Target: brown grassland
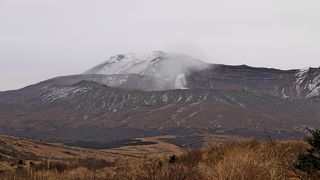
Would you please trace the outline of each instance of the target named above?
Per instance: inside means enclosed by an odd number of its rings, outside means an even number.
[[[179,180],[188,179],[226,179],[230,180],[235,179],[249,180],[258,179],[317,179],[295,169],[293,165],[297,158],[298,154],[307,149],[308,145],[302,141],[274,141],[270,139],[265,141],[259,141],[252,139],[241,139],[233,140],[232,143],[217,143],[220,139],[231,140],[224,136],[206,135],[204,139],[210,139],[213,143],[206,142],[207,146],[204,148],[187,151],[174,145],[160,140],[165,137],[151,137],[143,140],[159,142],[154,145],[147,145],[132,147],[130,146],[107,150],[98,150],[69,147],[57,144],[53,144],[4,136],[0,136],[0,179],[52,180],[69,179],[81,180],[118,179],[120,180],[125,179]],[[175,138],[168,135],[166,138]]]

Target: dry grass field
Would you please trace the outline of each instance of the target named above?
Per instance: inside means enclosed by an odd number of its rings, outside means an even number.
[[[188,151],[183,148],[171,143],[168,143],[167,139],[174,139],[178,136],[162,136],[143,138],[139,139],[143,141],[156,142],[155,144],[147,145],[126,146],[118,148],[98,150],[72,147],[21,138],[17,138],[6,136],[0,136],[0,179],[29,179],[44,180],[75,179],[79,180],[96,179],[152,179],[156,180],[195,179],[241,179],[245,180],[260,179],[298,179],[311,178],[294,168],[293,164],[296,160],[299,153],[305,150],[308,146],[304,141],[276,141],[268,140],[259,142],[253,139],[246,139],[234,137],[207,134],[201,136],[204,141],[203,148]]]

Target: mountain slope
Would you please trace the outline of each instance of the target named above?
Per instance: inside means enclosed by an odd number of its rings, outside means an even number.
[[[135,87],[130,89],[151,90],[159,90],[182,89],[188,88],[191,89],[227,89],[242,90],[260,93],[264,93],[288,99],[292,99],[311,98],[320,96],[320,68],[311,68],[299,70],[292,70],[284,71],[275,69],[259,68],[255,68],[243,65],[241,66],[230,66],[205,63],[193,58],[184,55],[161,52],[153,52],[147,55],[125,54],[111,57],[101,64],[88,70],[84,74],[100,74],[108,75],[113,74],[113,77],[121,76],[125,76],[129,77],[133,74],[137,74],[149,78],[153,85],[150,85],[150,88],[143,88]],[[114,87],[121,87],[119,84],[130,81],[128,78],[121,78],[119,79],[113,78],[111,83],[103,83],[106,85]],[[145,82],[143,79],[137,81]]]
[[[267,131],[279,137],[299,136],[308,127],[320,127],[320,98],[319,94],[320,86],[320,68],[310,68],[306,70],[291,70],[285,71],[274,69],[248,67],[244,65],[240,66],[234,66],[207,64],[195,59],[179,54],[170,54],[162,52],[154,52],[147,56],[129,55],[118,55],[95,67],[83,74],[53,78],[15,91],[0,92],[0,133],[19,135],[62,141],[75,141],[79,140],[96,141],[112,141],[149,135],[207,133],[216,133],[260,136]]]
[[[302,132],[306,127],[311,126],[315,127],[320,126],[320,102],[316,100],[300,100],[292,101],[265,94],[258,94],[241,91],[229,90],[185,90],[155,91],[151,92],[111,88],[94,82],[83,81],[70,86],[57,86],[35,91],[32,87],[0,95],[0,132],[13,135],[21,135],[61,140],[97,140],[110,141],[131,138],[146,135],[156,135],[166,133],[217,132],[224,133],[233,132],[237,134],[242,129],[248,132],[262,132],[266,130],[275,131],[283,131],[291,133]]]
[[[247,91],[259,93],[264,93],[287,99],[319,98],[320,92],[320,68],[311,68],[303,70],[292,70],[284,71],[275,69],[259,68],[255,68],[247,66],[236,66],[216,65],[212,68],[211,68],[191,74],[187,79],[187,88],[200,89],[230,89]]]

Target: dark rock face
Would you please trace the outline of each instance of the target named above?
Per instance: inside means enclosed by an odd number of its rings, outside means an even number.
[[[187,79],[188,87],[192,89],[228,89],[248,91],[256,93],[263,93],[287,99],[301,99],[319,97],[320,93],[320,68],[311,68],[303,70],[292,70],[284,71],[275,69],[259,68],[254,68],[246,66],[236,66],[216,65],[212,65],[212,67],[202,71],[192,73]]]

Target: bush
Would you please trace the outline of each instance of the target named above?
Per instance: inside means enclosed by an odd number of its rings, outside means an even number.
[[[176,155],[173,155],[169,157],[169,163],[172,164],[176,162]]]
[[[113,162],[109,162],[103,159],[98,159],[87,157],[89,158],[83,159],[79,159],[77,164],[78,164],[79,167],[85,167],[90,170],[97,170],[102,169],[106,167],[110,167],[115,165],[114,164]]]
[[[63,172],[71,169],[70,165],[68,164],[70,163],[66,163],[58,161],[53,161],[47,162],[49,161],[44,161],[38,164],[33,163],[32,167],[30,163],[30,167],[35,171],[52,171]]]
[[[21,158],[18,162],[18,165],[24,165],[24,162]]]
[[[320,178],[320,130],[318,129],[313,129],[315,130],[308,129],[310,135],[306,137],[306,140],[310,147],[309,149],[308,149],[304,152],[299,154],[296,162],[295,163],[295,167],[299,170],[308,174],[308,176],[315,177],[315,176]]]

